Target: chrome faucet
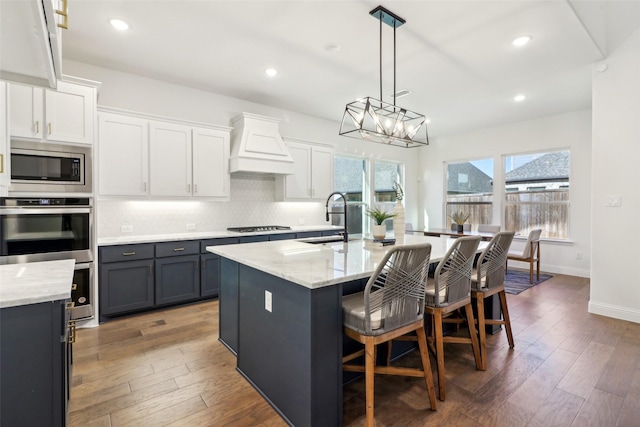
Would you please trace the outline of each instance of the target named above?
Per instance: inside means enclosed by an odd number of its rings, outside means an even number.
[[[346,197],[343,193],[339,192],[332,192],[328,197],[325,206],[326,221],[329,221],[329,215],[331,214],[344,215],[344,226],[343,239],[345,243],[348,242],[348,238],[347,225],[348,224],[347,217],[347,202]],[[337,195],[343,198],[344,204],[342,213],[338,212],[330,212],[328,206],[329,202],[333,196]]]

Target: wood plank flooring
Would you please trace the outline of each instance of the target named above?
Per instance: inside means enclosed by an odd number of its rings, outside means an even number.
[[[439,403],[437,412],[430,411],[424,381],[419,378],[376,376],[375,411],[377,426],[414,426],[437,425],[476,426],[639,426],[640,411],[640,325],[587,313],[589,279],[557,275],[551,279],[520,294],[507,296],[515,338],[515,349],[509,350],[505,332],[488,337],[488,370],[476,371],[470,345],[446,345],[447,400]],[[70,407],[70,426],[282,426],[287,425],[235,369],[235,358],[218,340],[218,301],[211,301],[111,321],[96,328],[79,330],[74,350],[74,365]],[[349,385],[344,389],[344,425],[364,426],[364,383],[362,379]],[[419,355],[411,353],[402,363],[419,366]],[[432,368],[436,365],[431,354]]]

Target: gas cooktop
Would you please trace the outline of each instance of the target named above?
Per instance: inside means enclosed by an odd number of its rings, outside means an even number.
[[[291,227],[274,225],[270,225],[268,226],[258,226],[236,227],[231,227],[227,228],[228,231],[244,233],[253,232],[268,231],[287,230],[291,230]]]

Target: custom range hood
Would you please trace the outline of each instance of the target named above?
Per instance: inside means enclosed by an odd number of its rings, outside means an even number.
[[[232,120],[233,129],[231,135],[232,143],[230,161],[230,172],[245,172],[275,174],[292,174],[294,170],[294,161],[287,148],[279,132],[278,125],[280,120],[248,113],[243,113]]]

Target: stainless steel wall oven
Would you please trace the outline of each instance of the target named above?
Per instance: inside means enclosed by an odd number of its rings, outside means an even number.
[[[93,273],[93,213],[92,199],[88,198],[0,198],[0,264],[55,260],[72,258],[76,260],[76,265],[71,296],[76,308],[72,309],[72,319],[93,317],[93,297],[92,293]]]

